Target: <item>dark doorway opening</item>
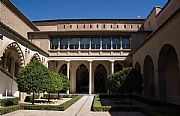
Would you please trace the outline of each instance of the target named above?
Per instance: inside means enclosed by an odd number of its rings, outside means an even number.
[[[97,93],[107,93],[107,88],[106,90],[107,86],[107,72],[105,68],[102,64],[101,64],[97,66],[95,70],[94,86],[94,92]]]
[[[89,72],[87,68],[84,64],[81,64],[78,68],[76,72],[76,92],[79,93],[88,93],[89,91]]]

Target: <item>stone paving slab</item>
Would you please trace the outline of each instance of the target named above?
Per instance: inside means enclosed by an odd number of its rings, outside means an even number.
[[[139,112],[92,112],[91,109],[92,104],[94,96],[84,95],[86,96],[84,96],[70,107],[67,110],[63,111],[44,111],[32,110],[34,111],[30,110],[21,110],[4,115],[2,116],[145,116],[145,115]]]

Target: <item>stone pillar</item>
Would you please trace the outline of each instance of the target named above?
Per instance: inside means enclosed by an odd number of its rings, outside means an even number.
[[[114,61],[111,61],[111,72],[113,75],[114,71]]]
[[[111,36],[111,50],[113,50],[113,38]]]
[[[122,38],[120,38],[120,43],[121,41],[120,45],[121,43],[120,48],[121,49],[123,49],[122,40]]]
[[[90,39],[89,46],[89,55],[91,52],[91,38],[88,39]]]
[[[69,37],[68,39],[68,49],[67,47],[68,51],[70,49],[69,45],[70,47]]]
[[[78,40],[78,48],[80,51],[80,43],[81,45],[80,41],[80,37]]]
[[[89,93],[91,96],[92,92],[92,61],[89,61]]]
[[[70,61],[67,61],[67,76],[69,80],[70,78],[70,73],[69,75],[70,69]],[[69,94],[69,90],[67,90],[67,94]]]
[[[159,75],[158,69],[154,69],[154,78],[155,88],[155,92],[156,98],[159,98],[159,77],[158,73]]]
[[[58,45],[58,50],[62,49],[61,48],[60,44],[61,45],[60,39],[59,38]]]
[[[102,51],[102,38],[100,38],[100,48]]]

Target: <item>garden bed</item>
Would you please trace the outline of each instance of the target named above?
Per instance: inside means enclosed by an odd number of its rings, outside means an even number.
[[[94,98],[92,109],[94,111],[107,111],[111,112],[113,111],[122,112],[126,111],[124,112],[141,112],[148,116],[180,116],[180,111],[179,106],[173,105],[173,108],[172,105],[167,105],[166,103],[165,107],[163,104],[159,104],[159,100],[158,102],[151,100],[150,99],[151,103],[149,105],[148,101],[149,100],[145,98],[143,99],[142,97],[139,101],[137,98],[138,97],[132,97],[134,98],[131,106],[129,103],[128,105],[129,97],[129,96],[110,95],[109,95],[96,95]],[[141,102],[145,99],[146,99],[146,102]],[[124,97],[124,99],[121,98]],[[156,105],[153,105],[154,104]]]
[[[77,95],[79,96],[75,96],[71,99],[59,105],[49,105],[51,104],[47,105],[43,105],[43,104],[38,105],[34,104],[36,105],[25,104],[21,104],[7,107],[0,108],[0,113],[1,115],[9,113],[14,111],[21,110],[48,110],[59,111],[63,111],[67,109],[68,108],[82,97],[83,96]]]

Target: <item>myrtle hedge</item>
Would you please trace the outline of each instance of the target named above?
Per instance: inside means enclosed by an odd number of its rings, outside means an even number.
[[[63,111],[67,109],[68,108],[82,97],[83,96],[77,95],[79,96],[76,96],[70,100],[62,104],[58,105],[28,105],[22,104],[6,107],[4,107],[0,108],[0,113],[1,115],[9,113],[14,111],[21,110],[48,110],[59,111]]]

